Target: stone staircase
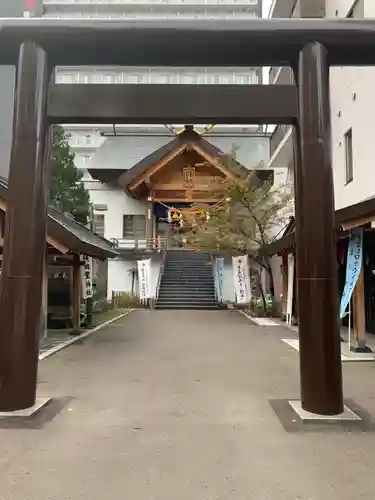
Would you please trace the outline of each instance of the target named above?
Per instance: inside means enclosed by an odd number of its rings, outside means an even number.
[[[159,287],[159,291],[155,306],[156,309],[218,309],[215,291],[215,285],[212,270],[212,265],[209,253],[181,250],[174,250],[167,253],[164,268]]]

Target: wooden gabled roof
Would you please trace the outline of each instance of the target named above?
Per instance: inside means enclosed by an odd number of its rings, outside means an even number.
[[[191,127],[187,126],[184,131],[171,140],[171,141],[157,149],[137,163],[130,169],[118,170],[96,169],[89,169],[89,172],[92,177],[104,183],[116,184],[126,191],[132,192],[132,188],[139,183],[155,168],[163,167],[188,148],[192,148],[209,163],[221,170],[227,177],[248,176],[249,170],[238,162],[232,159],[230,155],[226,154],[195,131]],[[257,173],[261,181],[269,177],[270,173],[268,170],[265,177],[260,169]]]
[[[335,211],[335,222],[336,230],[338,233],[352,228],[366,225],[375,219],[375,197],[371,197],[362,201]],[[267,250],[268,255],[273,255],[292,251],[295,246],[295,220],[293,218],[281,237],[268,245]]]
[[[57,243],[56,248],[64,248],[72,253],[83,254],[104,260],[108,258],[113,258],[119,255],[107,240],[95,234],[86,227],[60,212],[60,211],[50,205],[48,208],[48,218],[47,241],[51,241]],[[0,200],[4,202],[4,206],[6,206],[8,184],[6,178],[0,177]]]

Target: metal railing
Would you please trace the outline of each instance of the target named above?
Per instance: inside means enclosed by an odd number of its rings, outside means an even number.
[[[151,252],[156,251],[160,252],[165,250],[167,247],[167,243],[168,243],[166,238],[156,237],[158,238],[122,238],[118,239],[114,238],[111,240],[114,244],[114,248],[118,251],[130,251],[139,250],[147,252],[147,251]]]
[[[168,247],[168,242],[167,244],[162,251],[161,263],[159,271],[158,279],[155,293],[155,297],[153,303],[153,307],[158,299],[160,287],[162,277],[164,273],[165,264]]]
[[[219,303],[218,293],[217,286],[217,279],[215,267],[215,258],[212,253],[210,253],[211,267],[212,271],[212,275],[214,280],[215,298],[217,303]]]

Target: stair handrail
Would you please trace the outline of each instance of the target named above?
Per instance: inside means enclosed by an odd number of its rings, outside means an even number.
[[[216,299],[217,304],[219,303],[217,286],[217,282],[215,270],[215,259],[212,252],[211,254],[210,252],[210,257],[211,263],[212,273],[214,280],[215,297]]]
[[[159,296],[160,286],[162,277],[164,273],[164,272],[166,257],[169,247],[168,242],[168,240],[166,244],[163,248],[161,255],[161,262],[157,284],[155,296],[155,301],[154,299],[153,306],[154,306]]]

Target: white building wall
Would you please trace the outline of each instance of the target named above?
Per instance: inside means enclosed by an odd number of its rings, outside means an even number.
[[[130,270],[137,267],[137,260],[128,258],[117,258],[108,262],[108,287],[107,296],[109,301],[112,296],[112,292],[125,292],[132,293],[132,274]],[[151,262],[151,291],[154,298],[156,295],[157,287],[161,264],[161,259],[159,255],[153,255]],[[138,294],[138,285],[135,281],[134,293]]]
[[[373,119],[375,108],[375,101],[373,97],[375,82],[375,67],[333,67],[330,73],[331,106],[332,128],[332,159],[335,194],[335,207],[339,209],[359,202],[375,195],[374,185],[371,181],[373,174]],[[329,18],[345,18],[353,11],[352,18],[375,18],[375,0],[325,0],[325,16]],[[274,158],[270,160],[269,166],[282,166],[287,169],[293,154],[291,136]],[[346,183],[346,166],[345,133],[352,128],[353,156],[353,181]],[[307,0],[299,0],[296,6],[295,14],[302,11],[305,6],[312,4]],[[276,0],[275,5],[280,9],[287,6],[289,0]],[[294,178],[290,169],[289,182]]]
[[[373,129],[373,118],[375,111],[375,102],[373,98],[375,83],[375,68],[368,67],[331,68],[331,99],[333,167],[335,194],[335,207],[339,209],[356,203],[375,195],[375,186],[372,180],[374,176]],[[331,17],[346,17],[355,3],[353,0],[327,0],[326,16]],[[353,158],[353,180],[346,184],[346,166],[345,133],[352,128]],[[375,2],[371,0],[358,0],[354,17],[375,17]]]
[[[92,205],[106,205],[107,210],[103,212],[105,219],[105,231],[104,236],[108,239],[119,239],[123,238],[123,215],[147,215],[147,208],[145,203],[134,199],[129,195],[119,189],[101,183],[97,181],[89,181],[84,183],[90,194]]]

